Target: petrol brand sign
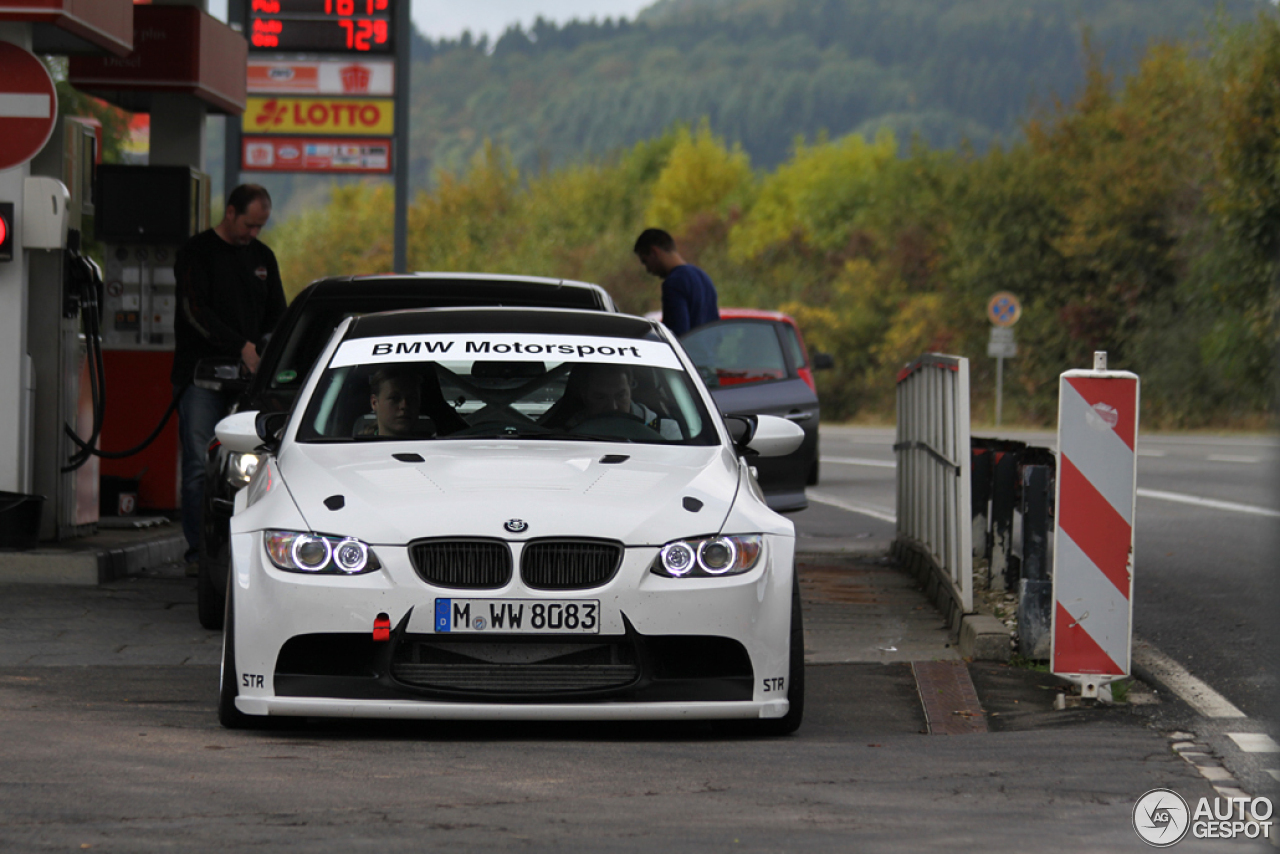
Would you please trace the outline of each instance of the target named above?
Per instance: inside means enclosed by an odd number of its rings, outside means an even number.
[[[252,59],[247,65],[247,91],[252,94],[335,95],[362,96],[392,96],[394,87],[394,63],[390,61],[349,61],[345,60],[313,61],[273,61]]]
[[[394,102],[390,99],[344,99],[332,98],[250,97],[242,121],[245,134],[348,135],[391,136],[394,129]]]
[[[386,173],[391,171],[391,140],[320,138],[266,137],[245,136],[243,140],[242,167],[243,171],[278,172]]]

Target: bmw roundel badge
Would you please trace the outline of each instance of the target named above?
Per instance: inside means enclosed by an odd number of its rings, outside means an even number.
[[[522,520],[518,519],[510,519],[504,524],[504,528],[509,532],[514,533],[522,533],[528,529],[528,524]]]

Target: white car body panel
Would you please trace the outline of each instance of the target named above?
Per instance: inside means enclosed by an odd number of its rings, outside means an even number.
[[[719,533],[738,489],[737,459],[720,447],[676,447],[570,442],[513,443],[455,440],[433,443],[377,443],[358,445],[294,445],[280,458],[280,466],[311,530],[356,535],[372,545],[402,543],[437,532],[454,536],[504,536],[503,523],[517,516],[529,525],[528,537],[555,535],[617,539],[628,544],[662,545],[668,532],[692,525],[692,533]],[[424,528],[421,507],[413,498],[434,499],[429,530]],[[346,497],[342,510],[330,511],[322,502],[335,493]],[[418,453],[425,461],[409,464],[392,458],[393,452]],[[696,515],[680,505],[686,495],[704,503]],[[599,460],[610,453],[630,457],[622,464],[604,464]]]
[[[789,672],[795,539],[793,523],[769,510],[746,462],[733,452],[725,427],[713,418],[719,445],[671,445],[596,441],[456,439],[296,444],[301,412],[352,321],[340,326],[308,379],[284,436],[279,457],[266,456],[248,487],[237,494],[231,526],[230,626],[234,626],[235,708],[247,715],[355,716],[371,718],[601,720],[783,718],[789,707],[782,685]],[[370,638],[376,616],[386,614],[397,632],[428,636],[436,598],[599,601],[599,638],[698,636],[733,640],[747,653],[753,684],[749,699],[644,701],[615,698],[574,700],[483,701],[426,696],[402,699],[277,695],[274,679],[279,655],[290,639],[316,634]],[[621,566],[605,584],[585,589],[549,590],[525,586],[518,568],[525,542],[543,537],[608,539],[624,544]],[[481,537],[506,541],[516,568],[509,582],[496,590],[435,587],[417,574],[408,547],[418,538]],[[370,545],[382,568],[350,576],[283,571],[271,563],[264,545],[265,530],[292,530],[359,539]],[[765,544],[755,567],[740,575],[673,578],[650,572],[663,543],[718,534],[760,534]],[[528,529],[513,535],[502,526],[516,518]],[[709,411],[715,405],[702,383],[694,384]],[[697,376],[682,349],[674,347],[686,372]],[[417,453],[422,462],[395,460],[394,453]],[[342,495],[342,506],[332,510],[325,500]],[[626,456],[621,463],[600,462],[607,455]]]

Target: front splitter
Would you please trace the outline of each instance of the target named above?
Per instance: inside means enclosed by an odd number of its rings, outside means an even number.
[[[781,718],[787,714],[789,703],[786,699],[759,702],[705,703],[513,704],[426,703],[411,701],[337,701],[320,698],[266,698],[236,697],[236,707],[245,714],[260,716],[341,717],[374,719],[570,721],[649,720],[748,720]]]

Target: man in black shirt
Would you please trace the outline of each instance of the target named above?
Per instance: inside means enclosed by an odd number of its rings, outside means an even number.
[[[250,372],[256,371],[259,363],[258,342],[271,331],[285,309],[285,299],[275,254],[256,238],[271,214],[271,199],[265,187],[246,183],[235,188],[228,199],[223,220],[216,226],[193,237],[178,251],[175,264],[178,305],[175,320],[175,352],[171,378],[178,403],[179,430],[182,453],[182,516],[189,568],[199,553],[204,481],[204,459],[217,422],[225,416],[228,402],[220,393],[191,385],[197,361],[207,357],[239,357]]]

